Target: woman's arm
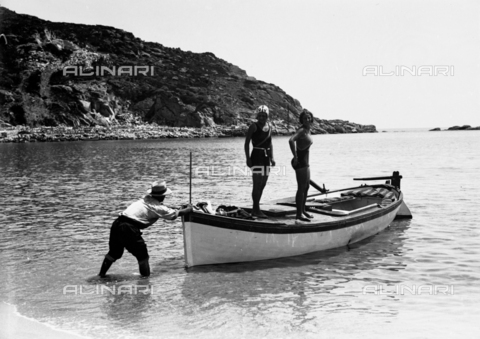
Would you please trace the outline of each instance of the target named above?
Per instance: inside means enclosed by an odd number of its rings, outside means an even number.
[[[252,165],[250,157],[250,151],[249,149],[250,143],[253,133],[255,133],[256,129],[256,125],[254,122],[249,128],[246,136],[244,148],[245,151],[246,161],[248,167],[252,167]]]
[[[301,128],[296,131],[296,133],[289,139],[289,143],[291,151],[294,157],[294,159],[297,159],[297,156],[295,144],[298,139],[302,136],[303,130],[302,128]]]
[[[272,166],[275,166],[276,164],[275,159],[274,161],[273,146],[273,141],[270,147],[270,162]]]

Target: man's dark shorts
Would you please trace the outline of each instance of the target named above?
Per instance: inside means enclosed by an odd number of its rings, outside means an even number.
[[[107,256],[115,261],[121,258],[125,248],[140,262],[146,259],[149,257],[146,245],[139,228],[137,222],[124,216],[119,216],[113,223],[110,230],[109,249]]]

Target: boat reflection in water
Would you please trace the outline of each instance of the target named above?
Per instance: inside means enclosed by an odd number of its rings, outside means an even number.
[[[312,327],[318,325],[313,319],[328,312],[329,316],[337,312],[371,313],[386,316],[396,315],[398,311],[392,300],[399,300],[393,295],[375,296],[364,294],[365,285],[393,285],[401,283],[398,272],[404,270],[408,264],[402,258],[404,254],[403,244],[406,232],[410,225],[411,220],[393,221],[385,231],[350,246],[292,257],[252,262],[189,267],[182,288],[182,295],[190,303],[187,313],[207,314],[215,309],[223,309],[236,308],[253,321],[261,314],[264,321],[283,319],[287,324],[282,325],[294,327],[304,322],[313,321]],[[261,312],[271,307],[271,312]],[[265,319],[269,313],[272,319]]]

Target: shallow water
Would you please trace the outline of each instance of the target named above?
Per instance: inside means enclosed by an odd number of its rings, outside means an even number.
[[[436,132],[412,132],[315,136],[310,157],[312,180],[331,189],[359,185],[351,178],[387,175],[397,169],[403,175],[402,188],[414,218],[406,221],[395,221],[384,232],[350,247],[290,258],[250,263],[184,268],[183,243],[180,221],[161,221],[144,231],[151,259],[152,276],[142,279],[137,273],[136,260],[128,253],[113,265],[108,280],[95,278],[108,247],[109,227],[117,214],[146,191],[153,180],[164,177],[175,192],[167,201],[175,205],[189,201],[189,153],[193,151],[193,202],[210,200],[215,207],[223,203],[250,206],[251,177],[244,174],[243,138],[222,139],[88,142],[17,144],[0,144],[0,263],[3,273],[0,282],[0,300],[17,306],[20,313],[57,327],[95,338],[226,338],[348,338],[367,337],[430,338],[474,337],[480,333],[478,318],[480,301],[479,224],[480,174],[480,131]],[[286,137],[275,137],[274,141],[277,173],[270,176],[263,200],[295,195],[295,174],[288,165],[291,157]]]

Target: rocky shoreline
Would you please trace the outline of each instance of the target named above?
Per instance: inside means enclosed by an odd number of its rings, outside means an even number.
[[[0,128],[0,143],[45,142],[80,141],[111,140],[136,140],[182,138],[188,139],[193,138],[232,137],[242,137],[246,135],[249,124],[243,124],[227,126],[223,126],[203,127],[199,128],[191,127],[174,127],[162,126],[155,124],[140,123],[138,124],[88,127],[84,126],[74,127],[66,126],[46,127],[48,126],[36,127],[30,127],[22,125]],[[375,126],[369,125],[366,126],[354,124],[347,121],[337,120],[323,125],[324,128],[318,127],[312,129],[312,134],[333,134],[356,133],[373,133],[377,132]],[[295,126],[286,124],[282,121],[271,121],[272,135],[291,135],[297,130]]]
[[[480,130],[480,126],[475,127],[471,127],[471,125],[464,125],[462,126],[453,126],[443,130],[444,131],[449,131],[466,130]],[[442,129],[437,127],[430,130],[428,131],[442,131]]]
[[[176,127],[152,126],[114,127],[105,127],[101,126],[72,128],[74,127],[49,127],[27,128],[23,126],[11,129],[0,131],[0,143],[44,142],[83,141],[110,140],[135,140],[179,138],[205,138],[227,136],[219,128],[198,128]]]

